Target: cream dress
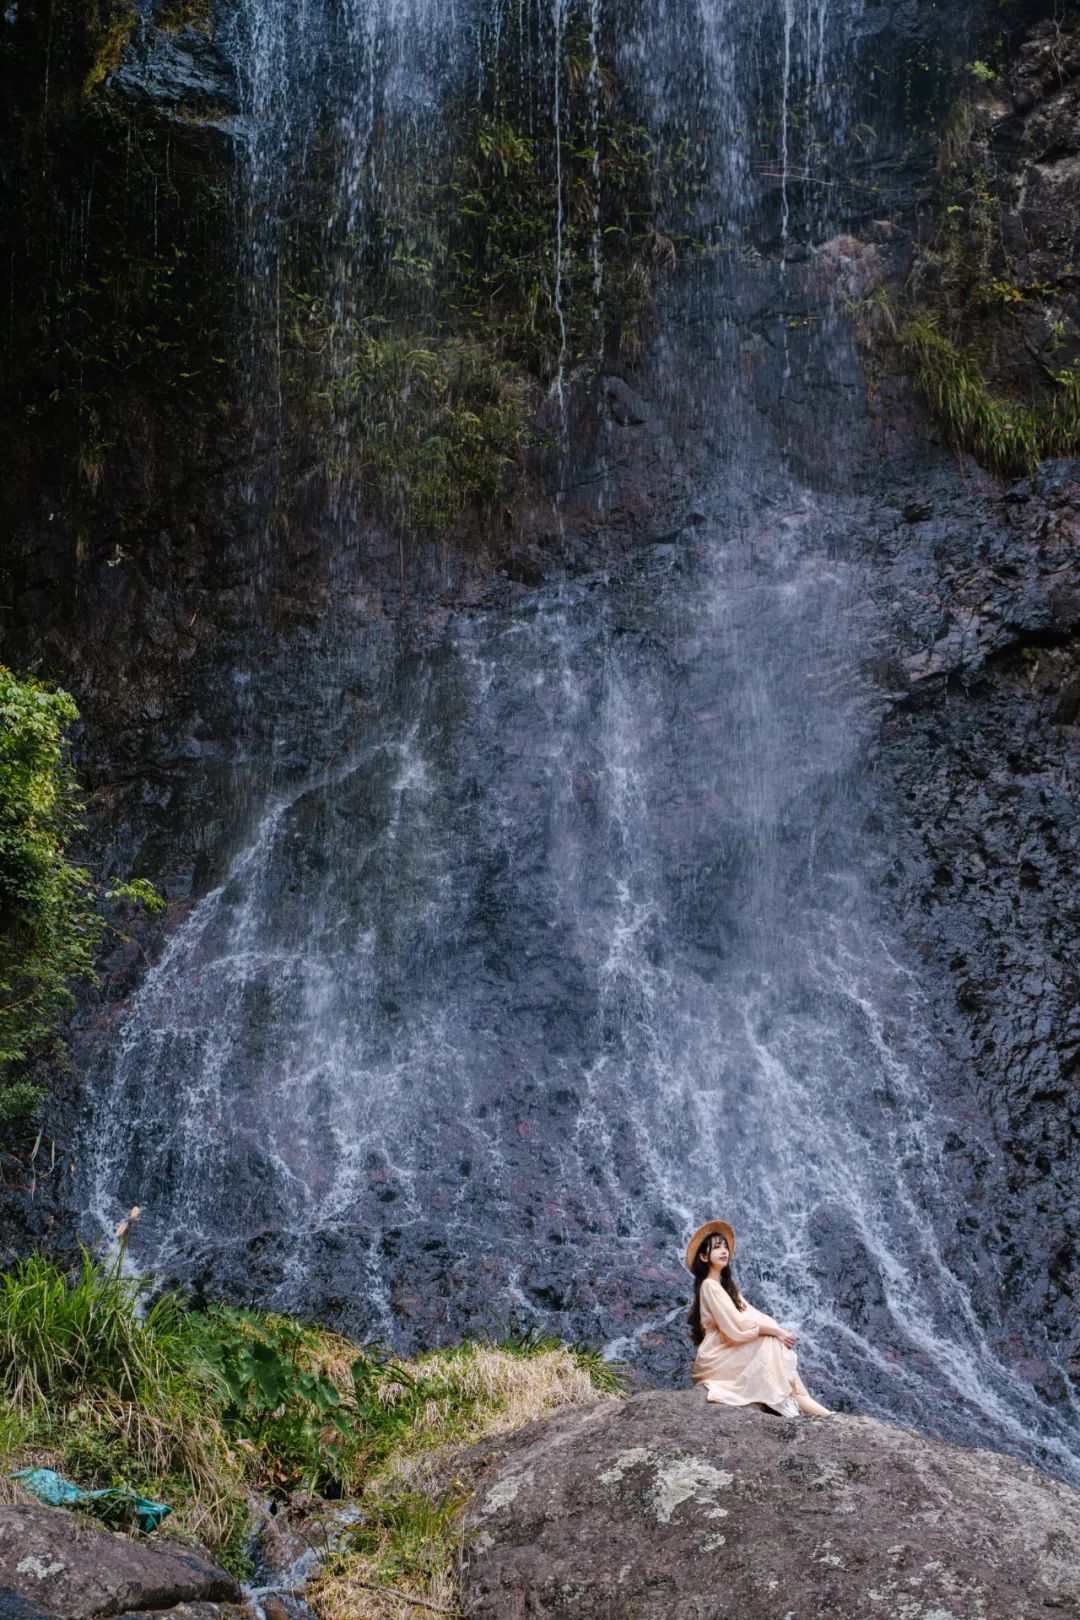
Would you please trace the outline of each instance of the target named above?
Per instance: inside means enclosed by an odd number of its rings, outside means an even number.
[[[709,1277],[702,1284],[700,1292],[701,1321],[706,1334],[698,1349],[691,1372],[694,1384],[705,1383],[708,1401],[733,1405],[760,1403],[774,1405],[796,1393],[807,1394],[798,1374],[796,1353],[772,1336],[758,1337],[758,1325],[777,1326],[774,1319],[747,1303],[745,1310],[739,1311],[723,1287]]]

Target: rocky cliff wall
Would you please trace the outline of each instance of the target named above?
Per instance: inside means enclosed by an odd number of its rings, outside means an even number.
[[[80,748],[92,801],[91,848],[106,862],[150,872],[176,903],[169,928],[224,870],[238,823],[237,764],[257,732],[225,674],[251,667],[276,635],[304,644],[349,541],[326,520],[325,484],[300,441],[281,457],[251,413],[237,365],[245,330],[236,299],[232,138],[240,104],[214,43],[215,13],[94,14],[93,24],[28,6],[17,12],[3,57],[15,123],[5,153],[24,200],[12,350],[29,357],[7,399],[16,469],[3,498],[11,514],[4,658],[54,676],[78,692],[85,716]],[[784,389],[783,360],[769,349],[777,302],[764,274],[736,311],[759,424],[788,446],[812,488],[835,487],[836,471],[814,465],[823,408],[852,424],[840,481],[855,491],[862,527],[835,540],[868,563],[893,628],[878,650],[883,729],[861,805],[881,853],[880,886],[926,982],[941,1052],[941,1094],[971,1125],[948,1144],[962,1197],[935,1214],[953,1267],[968,1278],[984,1324],[1010,1362],[1059,1399],[1062,1375],[1049,1364],[1075,1356],[1077,1075],[1075,862],[1077,627],[1076,487],[1067,466],[1003,485],[945,447],[902,372],[868,363],[869,409],[842,302],[906,277],[934,214],[933,151],[923,138],[878,227],[868,202],[859,234],[791,249],[782,274],[806,294],[788,358],[805,387]],[[409,554],[403,634],[419,645],[438,614],[454,603],[522,599],[539,581],[610,562],[695,525],[694,486],[715,450],[688,377],[673,385],[645,365],[581,404],[589,448],[556,509],[540,496],[510,537],[497,523],[463,548]],[[1076,102],[1069,50],[1050,71],[1047,30],[1022,47],[992,141],[1010,231],[1022,230],[1025,284],[1046,278],[1045,253],[1059,261],[1076,229],[1055,203],[1070,170]],[[78,1105],[81,1065],[110,1042],[146,963],[138,942],[119,945],[104,963],[105,985],[81,1001],[76,1062],[52,1129],[58,1138]],[[996,380],[1011,378],[1033,330],[1061,319],[1073,283],[1062,276],[1053,292],[994,315]],[[401,610],[401,557],[395,538],[374,527],[362,541],[372,620]],[[840,1227],[831,1236],[848,1270],[851,1298],[871,1322],[880,1304],[859,1242]],[[883,38],[919,49],[936,34],[935,9],[905,4],[881,17]],[[255,616],[248,559],[265,555],[261,490],[270,476],[282,483],[271,562]],[[17,1165],[11,1209],[39,1231],[54,1209]],[[694,307],[692,262],[666,291],[668,319]],[[838,341],[826,368],[804,363],[815,342],[824,322]],[[119,310],[140,351],[103,350]],[[34,289],[55,294],[43,328]],[[606,507],[595,504],[600,466]]]

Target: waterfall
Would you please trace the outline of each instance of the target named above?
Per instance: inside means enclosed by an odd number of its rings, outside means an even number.
[[[320,618],[273,643],[250,675],[246,802],[258,804],[221,879],[177,926],[132,1000],[111,1066],[92,1096],[81,1148],[89,1233],[110,1231],[124,1205],[142,1204],[134,1260],[159,1275],[333,1318],[407,1345],[515,1322],[594,1339],[659,1378],[686,1377],[680,1248],[690,1228],[716,1213],[734,1220],[748,1293],[797,1329],[821,1393],[862,1410],[1035,1457],[1067,1474],[1080,1469],[1067,1411],[1047,1404],[998,1354],[943,1241],[952,1199],[927,997],[881,891],[870,758],[883,701],[867,670],[883,637],[856,539],[874,516],[833,467],[860,430],[851,405],[820,421],[816,456],[792,446],[782,401],[851,360],[841,309],[823,300],[807,337],[806,292],[784,261],[842,225],[852,205],[844,165],[854,103],[836,87],[857,75],[861,0],[773,0],[750,15],[733,0],[655,1],[620,38],[620,57],[656,130],[683,137],[708,117],[701,182],[681,207],[699,246],[662,296],[661,333],[642,391],[692,428],[692,519],[606,561],[600,477],[594,566],[433,612],[370,613],[346,551],[330,577]],[[394,152],[436,150],[440,102],[466,93],[509,6],[245,0],[235,30],[250,102],[251,275],[278,298],[284,221],[317,144],[334,173],[324,300],[343,323],[369,228],[394,185]],[[551,221],[559,355],[552,387],[568,427],[564,198],[565,0],[534,0],[550,59],[558,216]],[[601,7],[591,0],[587,98],[599,107]],[[596,199],[590,282],[598,304],[605,272]],[[678,210],[658,199],[665,230]]]

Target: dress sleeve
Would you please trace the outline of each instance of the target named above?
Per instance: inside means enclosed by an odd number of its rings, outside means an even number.
[[[701,1286],[701,1301],[704,1313],[713,1321],[725,1339],[733,1343],[745,1343],[759,1337],[758,1326],[754,1323],[746,1324],[746,1319],[737,1309],[726,1290],[711,1279],[706,1279]]]

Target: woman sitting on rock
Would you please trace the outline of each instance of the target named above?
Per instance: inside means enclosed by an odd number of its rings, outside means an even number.
[[[698,1228],[687,1247],[685,1264],[695,1278],[695,1293],[689,1321],[697,1353],[691,1370],[694,1384],[705,1383],[708,1401],[731,1405],[757,1404],[784,1415],[829,1415],[828,1409],[812,1399],[797,1373],[796,1336],[743,1299],[730,1268],[736,1242],[733,1228],[725,1221],[713,1220]]]

